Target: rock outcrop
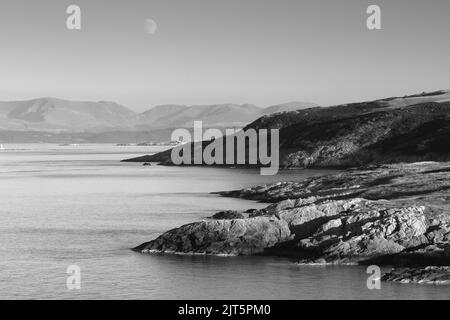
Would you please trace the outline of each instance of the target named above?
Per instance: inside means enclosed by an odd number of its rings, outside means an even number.
[[[217,255],[250,255],[263,252],[265,248],[269,248],[279,243],[282,243],[290,239],[291,233],[288,224],[284,220],[269,216],[260,216],[247,219],[224,219],[218,220],[214,219],[202,221],[202,222],[189,224],[165,233],[155,240],[141,246],[136,249],[144,253],[156,251],[170,253],[214,254]]]
[[[381,280],[385,281],[389,281],[403,283],[435,284],[441,285],[446,284],[446,285],[450,284],[450,267],[443,267],[430,266],[423,268],[408,268],[394,269],[390,272],[382,276]]]
[[[277,202],[288,199],[300,199],[304,203],[315,203],[319,201],[329,200],[350,199],[359,197],[371,200],[385,199],[389,200],[415,197],[414,201],[434,205],[445,206],[448,210],[450,206],[450,163],[426,162],[419,163],[386,165],[348,170],[341,173],[310,178],[297,182],[282,182],[232,191],[218,192],[224,196],[237,197],[252,200],[259,200],[265,202]]]
[[[391,165],[308,179],[302,182],[287,182],[224,193],[224,195],[254,199],[267,200],[274,203],[263,209],[244,212],[225,211],[203,221],[190,224],[169,231],[152,241],[143,244],[134,250],[142,252],[160,252],[206,254],[243,255],[264,254],[290,257],[302,263],[342,264],[355,263],[370,263],[404,265],[409,266],[450,265],[450,212],[449,207],[450,163],[417,163],[406,165]]]

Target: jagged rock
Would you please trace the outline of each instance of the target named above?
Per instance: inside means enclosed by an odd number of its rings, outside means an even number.
[[[263,209],[241,213],[233,211],[220,212],[211,219],[186,225],[167,232],[154,240],[139,246],[136,250],[143,252],[155,251],[168,252],[245,255],[254,254],[263,254],[293,257],[303,263],[366,263],[416,265],[450,265],[450,220],[449,199],[450,163],[418,163],[410,165],[395,165],[370,168],[321,177],[311,178],[301,182],[286,182],[232,192],[225,195],[249,198],[261,197],[275,201]],[[281,197],[279,193],[288,194],[289,199],[284,199],[286,195]]]
[[[250,255],[260,253],[266,248],[271,247],[278,243],[286,241],[290,239],[291,233],[287,224],[284,220],[273,217],[257,217],[245,219],[207,220],[201,222],[189,224],[167,232],[162,235],[155,240],[140,246],[135,249],[144,253],[154,251],[173,253],[176,252],[202,254],[231,255]]]
[[[299,248],[315,249],[315,258],[319,257],[327,261],[340,262],[360,261],[386,255],[391,255],[428,243],[426,238],[422,236],[427,232],[427,225],[426,208],[416,206],[406,207],[396,206],[392,207],[392,204],[382,201],[371,202],[362,200],[359,202],[355,202],[349,210],[339,212],[338,218],[330,220],[320,225],[311,236],[301,239],[298,245]]]
[[[421,201],[428,204],[432,203],[449,207],[450,203],[450,162],[439,163],[435,162],[419,162],[421,163],[386,165],[363,169],[355,169],[336,174],[309,178],[302,181],[277,183],[239,190],[219,192],[222,196],[245,198],[251,200],[258,200],[277,203],[288,199],[304,203],[315,203],[327,200],[349,199],[359,197],[372,200],[385,199],[396,199],[416,196],[415,201]]]
[[[450,267],[446,266],[439,267],[437,266],[429,266],[424,268],[410,268],[394,269],[390,272],[382,276],[382,281],[387,281],[403,283],[435,284],[441,284],[450,285]]]
[[[207,220],[191,224],[169,231],[155,240],[138,247],[139,251],[145,252],[152,251],[194,253],[244,255],[262,253],[290,256],[298,258],[303,262],[313,262],[318,259],[323,259],[329,263],[352,263],[401,254],[407,252],[410,256],[413,252],[420,254],[419,248],[433,244],[433,239],[442,239],[429,236],[438,232],[445,233],[450,221],[450,215],[436,227],[432,224],[438,215],[425,206],[405,206],[387,201],[372,201],[364,199],[353,199],[326,202],[321,204],[312,204],[286,208],[277,212],[261,211],[259,216],[241,219]]]

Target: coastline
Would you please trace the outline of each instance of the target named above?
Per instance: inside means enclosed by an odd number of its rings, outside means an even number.
[[[137,252],[147,253],[206,254],[227,256],[252,255],[265,255],[287,257],[300,264],[340,265],[357,264],[374,264],[413,268],[450,265],[450,194],[450,163],[420,162],[419,163],[387,165],[348,170],[340,173],[310,178],[297,182],[282,182],[239,190],[219,192],[221,196],[263,201],[271,203],[264,209],[241,212],[223,211],[201,222],[194,222],[166,232],[157,238],[134,248]],[[439,276],[444,279],[450,275],[448,268],[442,268]],[[386,276],[385,280],[390,281],[395,278]],[[422,271],[422,278],[428,272]],[[397,271],[395,280],[400,276]],[[405,278],[410,274],[405,271]]]

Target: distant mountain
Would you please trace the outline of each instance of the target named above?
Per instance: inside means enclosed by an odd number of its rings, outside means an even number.
[[[204,127],[229,128],[243,127],[263,115],[271,113],[311,106],[315,104],[291,103],[274,106],[265,109],[249,104],[224,104],[188,106],[182,105],[160,105],[142,113],[137,113],[116,103],[107,101],[91,102],[71,101],[53,98],[41,98],[24,101],[0,102],[0,141],[10,141],[14,136],[14,131],[21,131],[15,135],[23,138],[28,142],[35,136],[38,141],[55,141],[62,137],[66,142],[72,132],[74,138],[78,141],[94,136],[84,133],[115,133],[106,135],[96,135],[96,140],[100,137],[116,138],[122,141],[134,136],[138,137],[142,136],[132,132],[147,132],[144,136],[151,136],[150,132],[157,132],[157,139],[162,139],[161,131],[170,133],[170,129],[183,127],[192,128],[194,121],[202,120]],[[36,135],[21,134],[24,132],[36,132]],[[46,138],[45,133],[51,133],[52,137]],[[8,130],[8,139],[4,138]],[[169,135],[164,139],[169,140]]]
[[[250,104],[218,104],[216,105],[200,105],[196,106],[166,105],[158,106],[143,113],[140,118],[139,122],[138,129],[150,129],[173,128],[184,127],[189,128],[193,126],[193,122],[200,119],[205,127],[241,127],[258,118],[261,114],[262,109]]]
[[[280,166],[285,167],[345,167],[381,163],[427,161],[450,161],[450,91],[438,91],[396,98],[390,98],[367,102],[355,103],[323,108],[316,108],[266,115],[249,124],[245,129],[279,129],[280,141]],[[158,154],[131,159],[126,161],[160,162],[171,165],[171,149]],[[195,143],[194,148],[205,148],[211,142],[205,141],[201,143]]]
[[[156,126],[160,127],[162,126],[166,126],[167,122],[170,122],[173,117],[182,112],[188,109],[188,107],[183,105],[160,105],[142,113],[139,121],[139,125],[144,126]]]
[[[82,132],[87,131],[94,132],[98,132],[114,130],[134,130],[137,119],[136,113],[116,103],[103,101],[99,102],[77,102],[51,98],[42,98],[27,101],[7,102],[0,102],[0,129],[7,130],[44,131],[56,132],[60,131],[71,132]]]

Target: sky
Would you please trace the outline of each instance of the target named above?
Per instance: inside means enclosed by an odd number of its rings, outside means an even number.
[[[0,100],[22,100],[47,96],[73,100],[114,101],[140,112],[159,104],[182,104],[251,103],[263,107],[291,101],[309,101],[325,106],[450,88],[450,0],[340,0],[130,0],[126,1],[104,0],[0,0]],[[381,6],[382,30],[368,30],[366,26],[366,9],[371,3]],[[81,30],[67,30],[66,25],[66,8],[73,3],[81,7]],[[155,21],[157,26],[155,33],[148,33],[148,19]]]

